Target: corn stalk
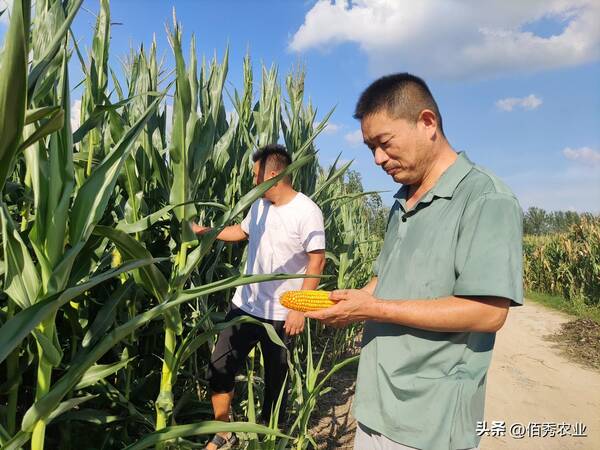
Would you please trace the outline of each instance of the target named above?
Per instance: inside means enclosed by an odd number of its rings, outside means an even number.
[[[348,165],[325,172],[317,163],[315,137],[323,130],[330,113],[316,125],[316,110],[304,100],[304,73],[289,74],[282,93],[276,66],[259,68],[257,78],[248,54],[243,62],[243,85],[228,97],[236,112],[226,117],[224,96],[230,56],[199,63],[193,38],[187,63],[182,54],[182,27],[175,21],[168,35],[175,58],[175,68],[170,73],[157,58],[157,44],[132,50],[119,71],[110,65],[110,6],[108,0],[101,0],[89,54],[82,55],[78,38],[67,33],[82,1],[45,0],[36,2],[32,22],[30,1],[15,0],[0,62],[0,220],[2,232],[0,271],[2,319],[0,330],[0,359],[8,405],[0,433],[2,448],[19,448],[31,440],[31,448],[64,446],[75,433],[84,448],[102,423],[107,429],[102,435],[104,447],[166,446],[170,440],[186,446],[185,438],[224,429],[273,434],[268,444],[280,448],[292,439],[305,444],[306,420],[285,435],[261,427],[205,423],[207,394],[203,387],[203,370],[216,332],[226,325],[215,323],[215,310],[222,310],[235,287],[245,283],[284,279],[285,275],[242,276],[244,245],[215,243],[217,232],[228,224],[238,223],[249,206],[283,176],[292,175],[296,188],[314,197],[329,218],[327,234],[333,238],[330,263],[343,251],[349,256],[341,280],[352,286],[376,249],[350,240],[350,235],[365,236],[363,210],[353,208],[342,179]],[[296,161],[279,177],[253,188],[251,153],[260,145],[277,142],[281,135]],[[78,57],[84,79],[79,127],[70,129],[72,77],[68,66],[72,55]],[[323,375],[311,368],[290,373],[295,382],[316,389]],[[215,231],[198,239],[190,231],[187,223],[198,216]],[[18,396],[29,388],[21,383],[24,376],[35,381],[35,395]],[[185,405],[192,384],[198,387],[199,398]],[[261,364],[257,359],[255,381],[260,384]],[[172,124],[167,123],[167,109],[173,107]],[[346,238],[343,248],[335,234]],[[304,346],[299,361],[308,355]],[[249,386],[252,400],[257,390]],[[316,408],[312,399],[305,408]],[[196,425],[177,425],[190,420]],[[163,356],[157,365],[155,355]]]

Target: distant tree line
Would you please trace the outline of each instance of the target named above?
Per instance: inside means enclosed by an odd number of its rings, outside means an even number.
[[[524,235],[544,235],[567,232],[572,225],[579,224],[584,220],[592,221],[600,219],[600,215],[588,212],[580,213],[573,211],[547,211],[538,207],[529,207],[523,214],[523,231]],[[369,227],[374,236],[378,237],[383,239],[386,230],[386,226],[390,208],[384,205],[381,197],[377,192],[363,197],[362,201],[369,214]],[[362,183],[362,178],[359,172],[351,169],[349,169],[344,178],[344,183],[346,187],[346,192],[351,193],[359,193],[365,191]]]
[[[523,227],[523,231],[525,235],[543,235],[564,232],[568,230],[570,226],[581,223],[583,218],[592,219],[598,217],[591,213],[579,213],[572,211],[552,211],[548,212],[541,208],[535,207],[530,207],[524,212]]]

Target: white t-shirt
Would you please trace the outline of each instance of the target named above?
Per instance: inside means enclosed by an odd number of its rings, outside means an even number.
[[[262,198],[255,201],[240,226],[249,237],[245,274],[264,274],[277,273],[304,274],[309,259],[307,253],[325,248],[324,222],[321,210],[311,199],[299,192],[290,202],[280,206],[275,206],[267,200]],[[289,310],[280,304],[279,298],[282,293],[288,290],[297,290],[302,287],[303,279],[280,280],[239,286],[236,290],[232,302],[244,311],[254,316],[272,320],[285,320]]]

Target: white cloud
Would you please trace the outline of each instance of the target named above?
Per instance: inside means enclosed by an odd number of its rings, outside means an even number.
[[[354,147],[356,147],[363,144],[364,143],[363,138],[362,131],[359,129],[352,132],[345,134],[345,136],[344,137],[347,143]]]
[[[328,134],[332,135],[338,133],[343,127],[343,125],[338,124],[330,122],[329,121],[326,125],[325,129],[323,131],[324,134]]]
[[[600,166],[600,151],[593,149],[589,147],[585,147],[574,149],[567,147],[562,152],[565,157],[570,160],[593,166],[597,165]]]
[[[501,110],[506,111],[512,111],[513,109],[518,107],[525,110],[532,110],[536,109],[543,103],[542,99],[533,94],[529,94],[531,95],[522,98],[512,97],[498,100],[496,103],[496,107]]]
[[[7,9],[0,17],[0,24],[8,25],[9,21],[9,17],[12,10],[13,2],[13,0],[0,0],[0,11]]]
[[[78,129],[80,125],[81,109],[81,100],[79,99],[74,101],[71,105],[70,120],[71,124],[71,128],[73,132],[77,130]]]
[[[530,0],[523,2],[500,0],[467,1],[423,0],[416,2],[386,0],[319,0],[306,15],[304,22],[292,37],[289,48],[298,52],[314,48],[327,48],[346,42],[355,42],[367,56],[372,72],[380,74],[392,71],[409,71],[429,76],[452,78],[478,77],[516,72],[528,72],[576,65],[600,59],[600,0]],[[541,20],[558,23],[563,29],[553,36],[542,36],[528,30],[529,26]]]

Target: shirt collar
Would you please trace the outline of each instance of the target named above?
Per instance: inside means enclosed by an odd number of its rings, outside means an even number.
[[[452,197],[458,185],[470,171],[474,165],[469,159],[465,152],[459,152],[457,158],[454,163],[445,170],[435,184],[421,199],[418,203],[430,202],[434,197],[447,198]],[[403,185],[393,196],[404,208],[405,206],[409,185]]]
[[[447,168],[437,181],[430,191],[435,196],[444,198],[451,198],[453,195],[458,185],[470,171],[474,164],[470,161],[465,152],[459,152],[456,161],[451,166]]]

